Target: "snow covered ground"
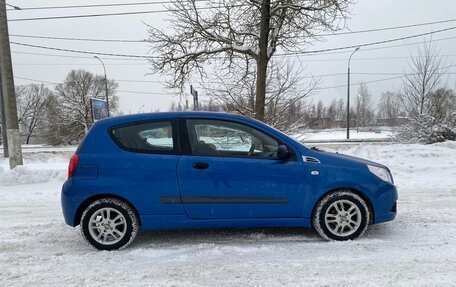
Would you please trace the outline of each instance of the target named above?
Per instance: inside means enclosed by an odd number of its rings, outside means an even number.
[[[142,232],[128,249],[114,252],[99,252],[84,243],[77,229],[64,225],[60,207],[60,188],[65,178],[69,151],[24,153],[26,166],[9,171],[5,160],[0,158],[0,286],[181,286],[434,286],[456,286],[456,141],[431,145],[386,145],[364,144],[352,147],[335,147],[339,152],[367,158],[386,164],[392,169],[395,180],[399,187],[398,217],[395,221],[370,227],[363,238],[350,242],[325,242],[313,230],[281,228],[268,229]]]
[[[339,141],[346,140],[346,129],[339,128],[337,129],[311,130],[307,129],[300,133],[293,135],[293,136],[300,141],[309,142],[332,141]],[[350,140],[389,140],[392,135],[392,129],[387,127],[376,127],[374,128],[360,128],[357,133],[356,129],[350,129]]]

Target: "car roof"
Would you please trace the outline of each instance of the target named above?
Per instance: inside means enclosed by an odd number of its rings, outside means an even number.
[[[189,112],[163,112],[147,113],[118,116],[97,121],[97,125],[111,126],[116,125],[124,124],[132,122],[137,122],[158,119],[187,118],[196,118],[201,117],[213,119],[236,119],[244,121],[251,121],[258,122],[251,118],[246,116],[220,112],[196,112],[193,111]]]
[[[231,120],[252,125],[254,127],[269,131],[274,135],[300,149],[304,147],[297,141],[285,134],[257,120],[247,116],[221,112],[196,112],[192,111],[190,112],[165,112],[149,113],[125,115],[105,119],[97,121],[91,130],[96,134],[104,130],[117,126],[138,122],[145,122],[151,120],[187,118],[192,118],[196,119],[200,118],[224,120]]]

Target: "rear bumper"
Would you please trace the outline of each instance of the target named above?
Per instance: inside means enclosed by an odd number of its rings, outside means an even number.
[[[74,227],[75,225],[75,217],[79,203],[74,198],[74,197],[69,196],[69,190],[72,183],[71,179],[66,181],[62,187],[61,198],[61,205],[64,218],[66,224],[67,224]]]

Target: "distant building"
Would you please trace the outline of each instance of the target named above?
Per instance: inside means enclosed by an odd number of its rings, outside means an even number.
[[[391,126],[389,127],[395,126],[399,126],[407,123],[408,122],[408,118],[406,117],[398,117],[396,118],[378,118],[376,121],[376,125],[379,126]]]

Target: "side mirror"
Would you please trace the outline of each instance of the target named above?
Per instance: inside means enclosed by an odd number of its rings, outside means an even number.
[[[277,151],[277,158],[281,160],[286,160],[290,159],[291,155],[290,151],[288,149],[285,145],[279,145]]]

